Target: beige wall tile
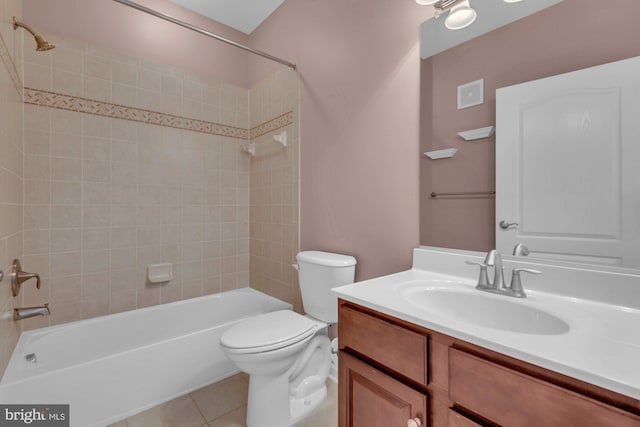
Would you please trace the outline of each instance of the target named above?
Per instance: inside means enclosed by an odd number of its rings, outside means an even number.
[[[80,74],[83,72],[83,51],[76,47],[56,46],[56,49],[52,51],[52,68]]]
[[[49,252],[50,232],[47,228],[42,230],[26,230],[23,235],[24,241],[24,255],[31,255],[44,254]]]
[[[50,159],[51,167],[51,179],[58,181],[74,181],[79,182],[82,178],[82,163],[80,159],[76,158],[71,158],[53,157]]]
[[[24,230],[33,229],[38,229],[49,228],[50,223],[51,219],[51,207],[48,205],[31,205],[27,206],[24,206]]]
[[[25,197],[24,204],[46,204],[50,203],[51,199],[51,184],[49,181],[39,180],[24,180]]]
[[[51,202],[55,205],[77,205],[81,203],[82,197],[82,188],[80,182],[73,182],[53,181],[51,184]],[[29,192],[25,185],[25,195],[29,196]]]
[[[101,101],[106,102],[111,102],[111,81],[109,80],[85,76],[83,78],[83,89],[82,96],[89,99]]]
[[[52,156],[78,158],[82,158],[82,139],[79,133],[75,134],[64,132],[54,132],[51,135],[51,152]]]
[[[50,67],[31,63],[25,63],[24,74],[24,86],[26,87],[50,91],[52,90],[52,75]]]
[[[82,223],[82,209],[80,205],[54,205],[50,207],[51,211],[51,228],[68,228],[81,227]]]
[[[82,209],[82,219],[84,227],[105,227],[110,226],[111,222],[111,207],[103,205],[85,205]]]
[[[85,76],[97,78],[107,80],[111,80],[111,66],[109,58],[87,54],[83,55],[83,72]]]
[[[57,69],[52,69],[52,90],[55,92],[75,96],[82,96],[83,78],[81,73],[73,72],[69,72]]]
[[[80,251],[82,247],[82,234],[80,228],[76,228],[72,229],[51,229],[51,253],[60,252]]]
[[[75,276],[57,277],[51,277],[50,282],[51,289],[50,296],[53,301],[73,301],[78,303],[78,308],[80,307],[81,285],[81,278],[80,274]],[[78,319],[80,312],[78,309]]]
[[[127,85],[135,87],[137,86],[137,67],[131,64],[115,61],[113,61],[111,65],[111,75],[113,82]]]
[[[51,145],[50,140],[50,135],[48,130],[31,129],[25,128],[24,135],[24,146],[25,154],[39,155],[46,156],[50,154]]]
[[[119,105],[134,106],[138,105],[137,98],[137,93],[135,85],[129,85],[119,84],[114,82],[112,85],[112,102]]]
[[[137,291],[133,290],[125,290],[123,291],[112,291],[110,298],[111,304],[111,313],[116,313],[136,309],[137,307],[137,303],[136,299],[137,295]]]
[[[78,251],[73,252],[55,253],[51,253],[51,277],[81,275],[81,266],[82,254]]]

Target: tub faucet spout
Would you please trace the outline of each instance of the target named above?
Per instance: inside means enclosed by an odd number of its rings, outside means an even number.
[[[37,316],[41,316],[50,315],[50,310],[47,303],[42,306],[31,307],[21,308],[14,308],[13,319],[14,321],[21,320]]]

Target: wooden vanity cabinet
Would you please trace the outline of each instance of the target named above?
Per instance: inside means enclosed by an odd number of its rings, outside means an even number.
[[[640,401],[477,346],[346,301],[339,300],[339,427],[405,427],[410,420],[417,420],[415,426],[448,427],[500,426],[513,427],[640,427]]]

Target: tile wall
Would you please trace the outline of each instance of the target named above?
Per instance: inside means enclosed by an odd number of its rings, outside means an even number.
[[[34,305],[50,302],[51,316],[24,320],[25,329],[51,325],[249,286],[249,156],[240,149],[248,141],[217,131],[221,128],[249,128],[249,90],[221,82],[211,81],[138,59],[124,57],[78,42],[46,35],[57,47],[50,52],[36,52],[25,45],[24,70],[25,91],[42,95],[50,106],[25,104],[24,139],[24,270],[39,272],[43,279],[41,291],[28,284],[23,289],[21,305]],[[173,262],[175,279],[165,284],[149,284],[146,277],[148,263]],[[195,122],[220,124],[209,133],[187,130]],[[91,115],[83,112],[88,100],[100,101]],[[181,117],[181,126],[175,125],[175,117]]]
[[[301,310],[297,272],[292,267],[299,248],[299,219],[298,215],[299,181],[298,77],[296,72],[283,67],[250,90],[250,115],[252,134],[252,140],[256,145],[256,156],[251,159],[250,172],[250,281],[252,287],[293,304],[296,310]],[[287,132],[287,147],[285,148],[273,140],[273,135],[283,131]],[[271,128],[256,132],[275,117],[281,118],[281,122]]]
[[[19,0],[3,0],[0,4],[0,268],[5,276],[0,285],[0,374],[4,371],[19,335],[21,325],[13,322],[11,316],[14,306],[14,300],[9,283],[10,266],[14,258],[20,258],[22,254],[22,207],[23,201],[22,126],[23,114],[21,93],[22,89],[21,77],[22,73],[22,41],[23,33],[14,31],[12,27],[12,16],[19,15],[20,5]]]

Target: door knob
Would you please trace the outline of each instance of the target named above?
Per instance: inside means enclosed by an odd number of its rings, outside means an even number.
[[[413,419],[409,419],[407,423],[407,427],[420,427],[422,424],[419,418],[411,418]]]
[[[501,220],[503,221],[500,221],[499,226],[501,229],[506,230],[514,226],[517,227],[519,224],[517,222],[513,222],[511,223],[505,220]]]

